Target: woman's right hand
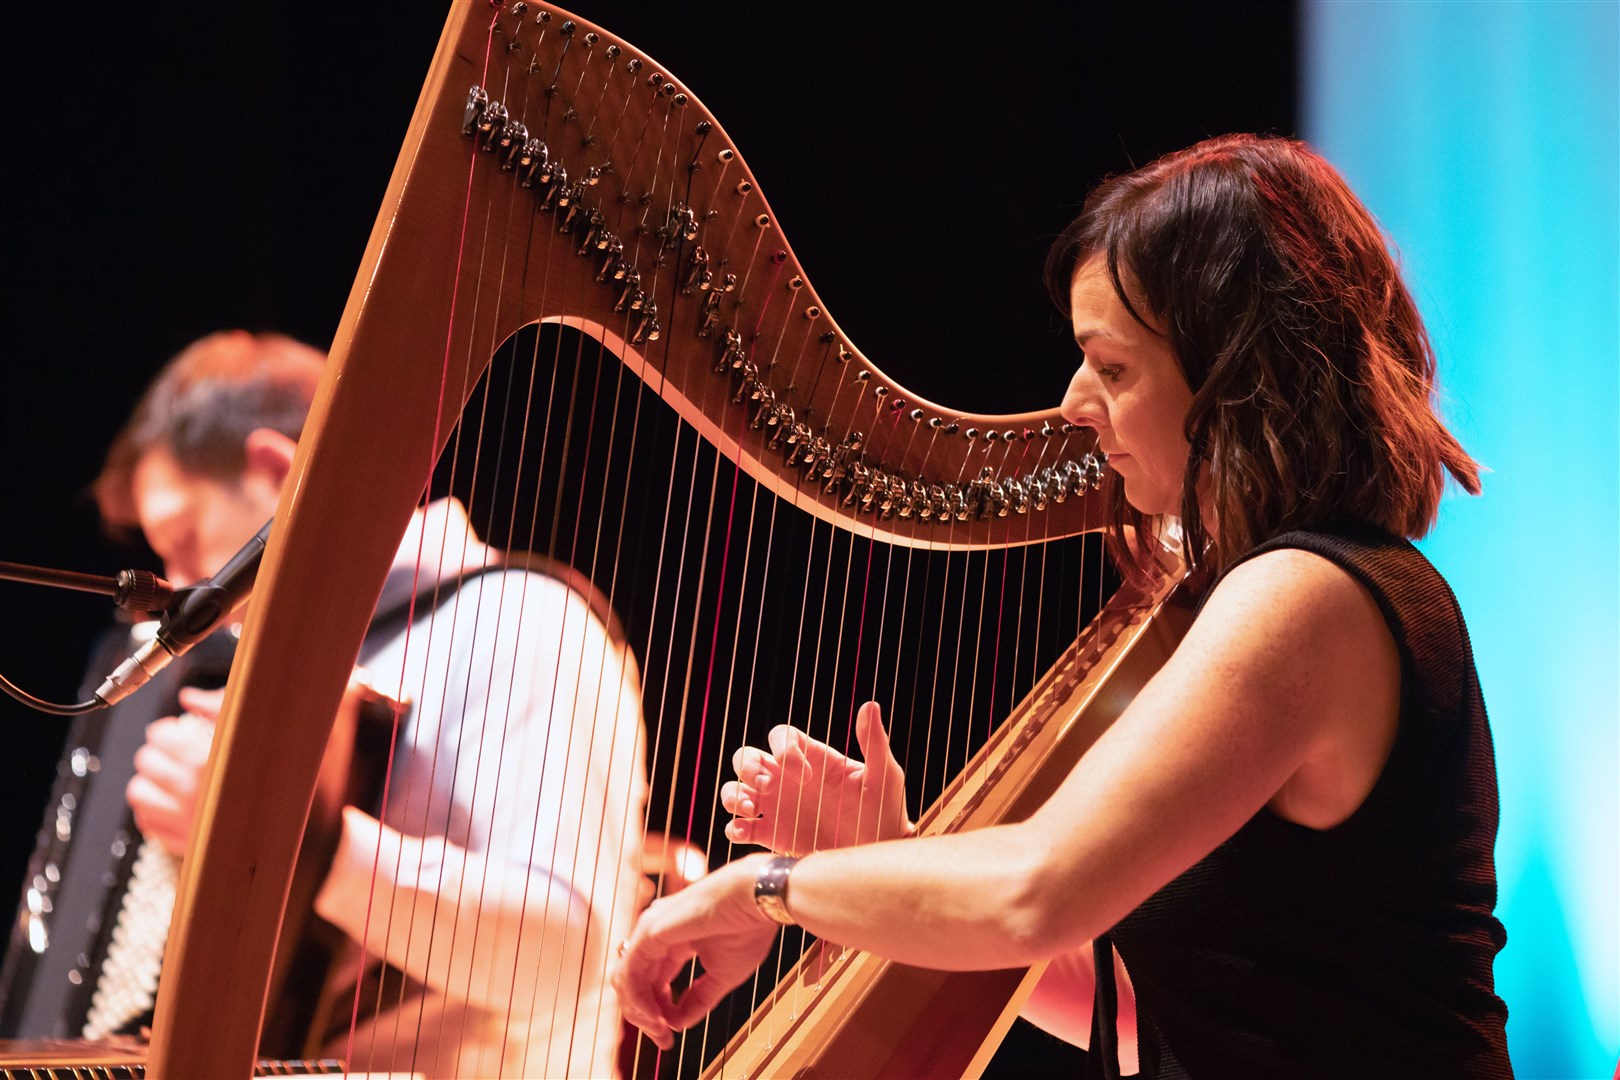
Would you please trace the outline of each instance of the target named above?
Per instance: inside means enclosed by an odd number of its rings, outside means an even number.
[[[916,829],[906,815],[904,773],[892,753],[877,702],[868,702],[858,710],[854,731],[864,761],[857,762],[790,726],[779,725],[768,734],[769,753],[749,747],[737,750],[732,762],[738,779],[722,786],[721,806],[734,815],[725,832],[732,842],[758,845],[783,854],[804,855],[812,851],[910,836]]]

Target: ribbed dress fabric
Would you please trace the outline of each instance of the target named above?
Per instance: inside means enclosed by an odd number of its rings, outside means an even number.
[[[1225,843],[1140,905],[1098,943],[1097,1017],[1086,1076],[1115,1077],[1110,946],[1117,948],[1135,987],[1142,1077],[1157,1080],[1247,1078],[1510,1078],[1505,1038],[1506,1007],[1494,991],[1492,964],[1506,938],[1493,913],[1496,895],[1493,849],[1499,820],[1493,747],[1467,632],[1458,603],[1443,578],[1411,544],[1363,523],[1343,523],[1316,530],[1278,535],[1244,557],[1284,548],[1304,549],[1342,566],[1374,596],[1400,652],[1402,685],[1397,737],[1385,767],[1362,806],[1340,826],[1316,831],[1262,810]]]

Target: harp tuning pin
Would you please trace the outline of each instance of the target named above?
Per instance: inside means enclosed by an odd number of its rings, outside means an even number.
[[[695,132],[699,137],[707,136],[712,130],[712,122],[705,120],[699,122],[695,127]]]
[[[565,36],[572,36],[578,26],[571,20],[566,20],[560,28],[560,33]]]
[[[1016,441],[1018,437],[1018,433],[1010,429],[1003,432],[1002,435],[1003,440],[1009,443]],[[1027,428],[1026,430],[1026,438],[1028,435]]]
[[[942,430],[944,427],[944,421],[939,417],[934,417],[929,420],[929,427],[936,430]],[[916,413],[920,416],[922,410],[916,410]]]
[[[836,339],[836,335],[832,330],[827,330],[821,335],[819,340],[823,344],[831,345]]]
[[[610,44],[604,51],[608,59],[615,59],[621,54],[621,50],[619,46],[615,44]]]
[[[511,5],[509,9],[509,13],[514,16],[521,16],[527,13],[529,5],[523,0],[516,0]]]
[[[1022,438],[1025,442],[1032,440],[1035,436],[1036,432],[1029,428],[1025,428],[1022,432]]]
[[[500,135],[508,120],[508,111],[499,101],[491,101],[483,110],[477,120],[477,130],[483,141],[482,150],[494,153]]]
[[[839,363],[849,363],[853,358],[853,353],[847,347],[840,345],[838,351],[837,359]]]
[[[548,10],[542,9],[536,13],[535,21],[537,25],[541,25],[549,23],[551,19],[551,14]]]
[[[585,36],[583,40],[588,47],[594,47],[600,40],[599,35],[593,32],[589,32]]]
[[[806,319],[813,321],[820,318],[821,314],[821,310],[816,305],[811,305],[805,309],[804,314]]]
[[[802,289],[805,283],[802,276],[795,275],[789,282],[789,289],[796,290]],[[778,262],[786,260],[786,251],[778,251]]]
[[[880,385],[874,388],[874,395],[880,399],[887,396],[889,392],[889,388],[885,386]]]
[[[689,294],[695,289],[708,290],[712,284],[712,274],[709,268],[709,256],[703,245],[695,245],[688,257],[686,276],[683,285],[683,290]]]
[[[673,100],[674,105],[678,108],[684,108],[688,103],[687,95],[683,93],[675,93]],[[670,89],[674,89],[671,85]]]
[[[462,134],[466,136],[473,135],[478,126],[481,117],[489,101],[488,94],[482,87],[475,85],[470,88],[465,105]]]
[[[964,433],[965,437],[970,440],[978,439],[979,433],[978,429],[970,427]]]
[[[904,409],[907,403],[903,398],[897,398],[889,403],[891,411],[898,412]]]
[[[505,125],[496,141],[498,146],[504,153],[499,164],[504,171],[513,171],[519,164],[525,155],[530,139],[526,126],[519,121],[512,121]]]
[[[862,370],[856,376],[857,380],[863,382],[869,381],[871,377],[871,372],[868,370]]]
[[[1071,433],[1075,430],[1076,425],[1066,422],[1061,425],[1060,429],[1061,433],[1066,435]]]
[[[1046,437],[1048,438],[1053,434],[1055,430],[1049,422],[1043,422],[1042,427],[1039,433],[1042,437]]]
[[[639,72],[643,66],[643,62],[638,58],[631,58],[626,65],[626,70],[631,74],[635,74]]]
[[[919,408],[915,408],[908,414],[909,418],[915,422],[921,420],[924,414],[923,410]],[[903,406],[904,402],[898,402],[895,404]]]
[[[770,226],[770,216],[761,212],[754,220],[755,227],[766,228]]]
[[[947,434],[956,434],[960,429],[960,423],[956,421],[952,421],[945,425],[944,430]]]

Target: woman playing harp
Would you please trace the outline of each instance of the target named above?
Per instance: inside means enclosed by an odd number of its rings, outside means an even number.
[[[1143,1076],[1510,1076],[1491,963],[1505,936],[1493,913],[1497,795],[1490,737],[1462,617],[1445,583],[1409,542],[1432,525],[1446,473],[1477,494],[1479,470],[1433,412],[1434,360],[1414,304],[1371,217],[1328,163],[1297,141],[1236,136],[1207,141],[1101,185],[1050,253],[1046,278],[1084,354],[1062,404],[1066,419],[1094,429],[1113,469],[1114,553],[1131,574],[1148,577],[1179,561],[1206,590],[1202,609],[1182,645],[1038,812],[1024,822],[947,836],[910,838],[899,775],[873,705],[860,718],[865,767],[779,728],[769,754],[745,749],[724,796],[734,838],[786,853],[745,857],[643,914],[613,977],[627,1016],[665,1046],[763,959],[780,921],[910,964],[949,969],[1001,968],[1058,958],[1032,1000],[1034,1016],[1078,1043],[1094,1031],[1092,1069],[1112,1071],[1112,944],[1129,972],[1139,1023]],[[678,996],[670,984],[695,956],[704,972]],[[1091,966],[1079,960],[1094,944],[1101,974],[1093,1016]]]

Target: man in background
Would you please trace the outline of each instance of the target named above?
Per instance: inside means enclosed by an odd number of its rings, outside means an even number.
[[[398,731],[388,805],[348,806],[314,911],[367,954],[366,996],[356,1037],[348,1039],[346,1002],[329,1054],[354,1053],[349,1068],[451,1075],[608,1075],[618,1043],[617,1009],[603,980],[608,944],[623,938],[637,896],[644,772],[638,678],[633,659],[599,595],[565,568],[502,556],[480,543],[459,503],[443,499],[417,510],[400,546],[359,659],[381,691],[411,703]],[[179,662],[163,685],[148,687],[99,723],[76,728],[34,861],[0,987],[0,1031],[11,1036],[74,1036],[137,1027],[149,1013],[132,1007],[103,969],[119,915],[83,898],[120,894],[122,869],[183,856],[189,844],[221,693],[180,682],[218,683],[224,665]],[[216,571],[274,512],[325,360],[320,353],[283,337],[234,331],[212,335],[188,347],[163,370],[113,444],[94,493],[109,528],[139,528],[177,587]],[[127,754],[127,820],[74,846],[75,819],[122,817],[105,783]],[[149,724],[132,705],[144,698],[169,712]]]

